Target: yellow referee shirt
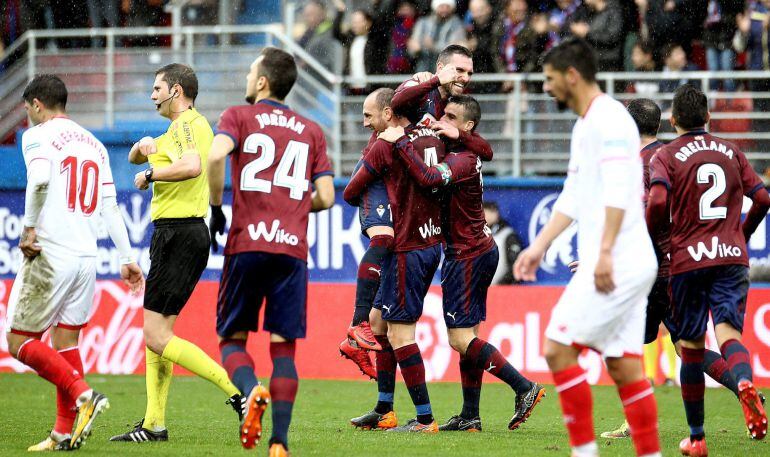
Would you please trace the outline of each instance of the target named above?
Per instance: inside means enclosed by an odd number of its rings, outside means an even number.
[[[196,154],[200,156],[201,164],[201,174],[195,178],[177,182],[165,182],[157,181],[153,183],[153,195],[151,203],[151,220],[162,218],[178,218],[203,217],[207,215],[209,200],[209,189],[207,179],[207,159],[213,139],[213,131],[207,120],[195,108],[190,108],[180,115],[169,127],[166,133],[155,139],[158,153],[148,155],[149,164],[155,169],[164,168],[181,159],[184,154]]]

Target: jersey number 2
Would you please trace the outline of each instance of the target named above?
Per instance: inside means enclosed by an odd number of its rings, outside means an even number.
[[[77,157],[72,156],[68,156],[61,163],[60,174],[65,174],[67,182],[66,187],[66,195],[67,207],[70,212],[74,212],[79,201],[81,210],[84,215],[89,216],[95,211],[98,200],[99,184],[99,170],[98,166],[94,161],[88,160],[83,161],[78,170],[78,162]]]
[[[259,154],[258,157],[244,166],[241,173],[241,190],[270,193],[273,185],[290,189],[289,195],[292,199],[301,200],[304,194],[309,188],[309,181],[305,178],[309,148],[308,144],[292,140],[288,143],[274,174],[272,181],[256,177],[258,173],[271,167],[275,159],[275,144],[272,138],[264,134],[255,133],[248,136],[244,142],[243,153]]]
[[[726,179],[723,169],[717,165],[712,163],[708,163],[700,166],[697,171],[696,179],[699,184],[709,184],[713,178],[713,186],[701,195],[699,207],[701,220],[725,219],[727,215],[727,208],[724,206],[712,206],[713,202],[725,192],[726,188]]]

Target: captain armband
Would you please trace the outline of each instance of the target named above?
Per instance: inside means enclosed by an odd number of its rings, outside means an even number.
[[[435,165],[437,170],[441,173],[441,177],[443,181],[443,185],[447,185],[451,182],[452,172],[449,166],[445,163],[439,163]]]

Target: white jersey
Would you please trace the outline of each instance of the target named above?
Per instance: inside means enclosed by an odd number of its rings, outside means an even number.
[[[613,250],[614,270],[645,268],[657,265],[652,244],[646,228],[642,199],[643,195],[643,167],[639,153],[640,143],[638,130],[632,118],[623,105],[609,96],[602,94],[594,99],[585,115],[577,120],[572,133],[568,174],[563,190],[553,208],[578,222],[578,256],[580,260],[580,270],[593,272],[599,254],[602,235],[604,230],[605,210],[607,206],[626,210]]]
[[[76,256],[97,256],[97,237],[103,198],[116,195],[107,151],[103,144],[91,133],[70,119],[60,116],[26,130],[22,138],[22,149],[27,169],[33,161],[47,161],[50,167],[50,177],[46,198],[36,228],[38,241],[44,250],[54,250]]]

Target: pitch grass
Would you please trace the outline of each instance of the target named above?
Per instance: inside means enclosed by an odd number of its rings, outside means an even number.
[[[347,420],[372,408],[376,387],[374,382],[315,381],[303,380],[300,385],[290,437],[291,450],[294,456],[483,456],[564,456],[569,454],[568,440],[562,423],[556,393],[549,386],[548,395],[523,427],[515,432],[507,431],[507,424],[513,411],[513,396],[508,387],[498,383],[484,385],[481,406],[484,431],[480,433],[440,433],[435,436],[356,431]],[[224,402],[225,396],[213,386],[195,377],[176,377],[172,384],[167,416],[170,439],[168,443],[109,443],[109,436],[126,431],[127,425],[141,419],[145,408],[144,378],[140,376],[88,376],[91,385],[109,396],[112,408],[95,423],[93,435],[79,453],[94,455],[245,456],[248,452],[239,447],[235,414]],[[25,448],[45,438],[55,417],[54,388],[33,374],[0,374],[0,455],[28,455]],[[706,425],[711,456],[751,456],[770,455],[770,442],[756,442],[747,438],[739,405],[733,395],[725,389],[708,389],[706,397]],[[678,443],[687,433],[679,388],[656,388],[664,455],[678,455]],[[593,387],[596,433],[619,426],[624,416],[613,387]],[[429,388],[434,410],[439,420],[445,420],[461,408],[460,386],[455,383],[430,383]],[[633,456],[631,440],[599,440],[600,450],[603,456]],[[397,414],[402,423],[412,417],[415,411],[401,382],[396,389]],[[253,452],[263,455],[267,454],[266,437]],[[266,424],[269,438],[270,422],[268,413]]]

